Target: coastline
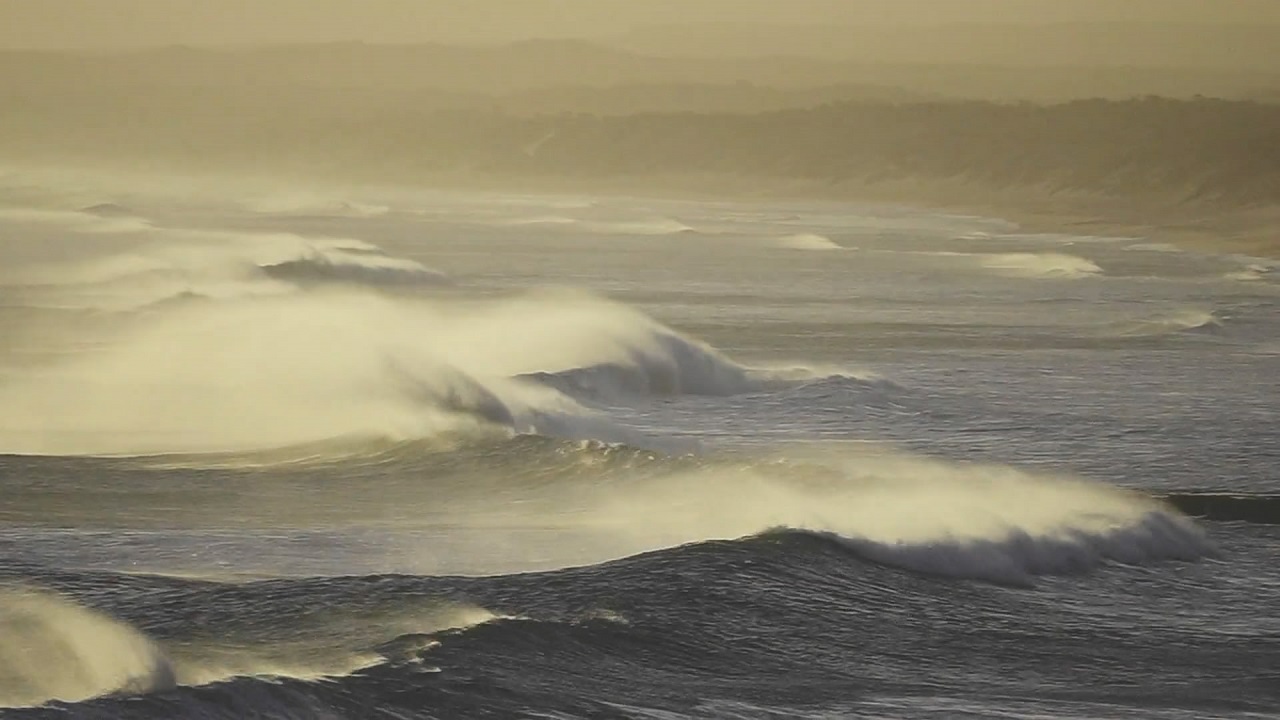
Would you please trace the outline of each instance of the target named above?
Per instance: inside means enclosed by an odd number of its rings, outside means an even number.
[[[1245,207],[1193,202],[1172,202],[1154,198],[1108,197],[1093,193],[1065,193],[1036,188],[989,188],[966,183],[929,180],[867,183],[859,182],[826,183],[713,175],[658,175],[593,178],[448,174],[416,179],[413,183],[439,189],[499,192],[570,193],[640,197],[674,200],[743,202],[780,200],[895,205],[947,213],[978,216],[1009,221],[1027,232],[1137,238],[1176,246],[1186,251],[1227,255],[1233,254],[1280,260],[1280,205]]]
[[[1188,201],[1154,195],[1142,197],[1081,191],[1067,192],[1041,186],[999,187],[959,180],[923,178],[874,182],[855,180],[834,182],[721,174],[669,173],[601,176],[475,172],[354,171],[340,177],[329,168],[307,173],[281,168],[244,175],[229,167],[207,168],[193,176],[244,187],[286,186],[343,191],[358,185],[398,189],[466,192],[592,195],[702,202],[804,202],[893,206],[1008,221],[1024,232],[1141,239],[1199,253],[1248,256],[1280,261],[1280,204],[1248,206],[1220,202]],[[59,166],[64,173],[115,176],[121,174],[145,177],[192,176],[189,169],[161,162],[142,172],[111,161]],[[39,167],[35,163],[23,163],[4,168],[19,173]]]

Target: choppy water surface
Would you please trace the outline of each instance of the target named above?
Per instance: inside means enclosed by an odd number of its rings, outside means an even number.
[[[86,181],[7,173],[0,220],[0,706],[8,717],[588,717],[1274,717],[1280,715],[1280,481],[1279,477],[1280,266],[1270,260],[1179,252],[1158,239],[1028,234],[1005,222],[898,208],[792,202],[718,203],[368,189],[338,193]]]

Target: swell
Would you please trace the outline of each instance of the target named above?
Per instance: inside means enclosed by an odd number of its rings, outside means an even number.
[[[235,231],[157,226],[142,218],[125,218],[90,210],[79,212],[24,211],[17,216],[65,225],[75,232],[112,233],[128,240],[128,248],[90,258],[22,268],[9,284],[37,292],[33,300],[55,305],[114,311],[133,311],[200,299],[223,300],[292,293],[309,286],[334,284],[376,289],[382,287],[433,287],[448,283],[447,276],[416,261],[390,255],[374,244],[350,238],[310,237],[289,233]]]
[[[1242,522],[1269,525],[1280,525],[1280,496],[1249,494],[1238,494],[1207,492],[1183,492],[1161,495],[1162,499],[1186,515],[1216,522]]]
[[[1106,330],[1108,335],[1120,337],[1154,337],[1182,333],[1216,334],[1221,332],[1226,321],[1214,312],[1196,308],[1185,308],[1165,312],[1145,319],[1124,321],[1111,324]]]
[[[235,678],[318,680],[342,676],[404,655],[427,644],[413,641],[442,630],[486,623],[498,617],[478,607],[434,598],[395,597],[391,603],[349,600],[338,607],[310,609],[305,598],[291,595],[290,588],[269,581],[248,588],[258,598],[252,611],[231,599],[243,589],[206,583],[177,583],[185,610],[202,612],[211,619],[223,613],[216,603],[231,602],[236,611],[229,617],[222,618],[214,632],[184,623],[180,629],[165,626],[162,615],[149,617],[150,633],[64,596],[44,590],[10,590],[0,593],[0,626],[5,632],[5,642],[0,648],[0,708],[31,707],[57,702],[74,703],[101,697],[127,697],[219,683]]]
[[[0,463],[10,516],[52,521],[82,506],[121,517],[157,518],[199,528],[203,517],[237,517],[243,529],[364,524],[408,532],[404,540],[384,539],[378,562],[416,572],[506,572],[592,564],[658,549],[711,540],[753,537],[777,527],[835,538],[859,558],[924,574],[1030,586],[1038,576],[1081,573],[1110,564],[1144,565],[1216,555],[1215,547],[1195,523],[1170,502],[1078,478],[993,465],[962,464],[881,451],[792,448],[785,456],[745,453],[674,457],[635,447],[520,437],[495,443],[435,445],[420,441],[320,459],[315,448],[290,455],[204,456],[126,460],[11,458]],[[454,534],[453,560],[418,557],[413,532],[440,526]],[[66,489],[68,501],[50,510],[46,486],[28,479],[50,476],[114,477],[111,488],[97,488],[92,481]],[[174,496],[184,498],[186,513],[171,509]],[[516,538],[522,547],[518,556],[509,550]]]
[[[584,227],[593,232],[606,235],[665,236],[700,234],[699,230],[673,218],[656,218],[648,220],[585,223]]]
[[[1054,614],[1042,594],[1003,594],[941,581],[914,568],[907,574],[845,537],[805,531],[775,530],[732,541],[707,541],[646,553],[604,564],[549,572],[487,577],[421,577],[390,575],[273,580],[234,585],[152,577],[98,576],[98,601],[117,604],[126,616],[145,617],[154,641],[170,656],[180,687],[126,700],[131,717],[235,716],[277,708],[393,708],[411,717],[426,711],[434,715],[521,714],[531,707],[596,707],[596,703],[620,703],[697,713],[698,703],[733,686],[732,698],[786,704],[813,701],[812,692],[848,693],[849,680],[892,676],[923,665],[925,678],[954,660],[920,652],[945,640],[966,648],[990,640],[994,649],[1022,640],[1012,663],[1044,662],[1030,642],[1048,642],[1061,629],[1054,623],[992,622],[1020,604]],[[1147,614],[1075,630],[1080,642],[1101,642],[1132,621],[1149,627],[1166,621]],[[77,717],[117,717],[125,706],[120,697],[105,697],[75,706]],[[15,717],[53,717],[72,708],[56,704],[46,713],[15,713]],[[1125,649],[1159,656],[1168,650],[1156,644]],[[972,623],[983,623],[996,638],[974,637]],[[83,576],[68,576],[57,583],[83,588]],[[1054,572],[1079,573],[1087,567],[1068,563]],[[1107,562],[1132,563],[1133,558],[1113,556]],[[1167,662],[1150,672],[1167,672]]]
[[[889,250],[884,252],[922,256],[944,259],[949,267],[954,267],[953,263],[962,263],[1008,277],[1030,279],[1080,279],[1098,276],[1103,273],[1103,269],[1091,260],[1079,256],[1056,252],[1024,252],[990,253],[943,251],[899,251]]]

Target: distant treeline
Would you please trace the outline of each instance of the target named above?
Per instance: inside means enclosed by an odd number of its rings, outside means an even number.
[[[448,115],[420,119],[385,117],[374,120],[354,162],[384,157],[412,175],[411,168],[503,175],[566,176],[586,178],[689,174],[712,174],[832,183],[870,183],[919,179],[950,180],[992,187],[1038,187],[1049,193],[1067,191],[1243,205],[1280,203],[1280,106],[1212,100],[1185,101],[1151,98],[1128,101],[1087,100],[1049,106],[965,102],[902,104],[848,103],[756,114],[646,114],[608,118],[574,115],[520,119],[501,115]]]
[[[522,117],[497,110],[443,110],[417,106],[408,100],[370,105],[246,106],[229,109],[193,97],[189,107],[107,108],[57,122],[30,119],[0,126],[0,151],[40,158],[127,160],[130,164],[314,173],[344,178],[406,182],[453,173],[528,181],[551,178],[581,181],[688,174],[840,185],[942,180],[988,188],[1016,188],[1048,194],[1065,192],[1243,206],[1280,203],[1280,106],[1237,101],[1147,98],[1123,101],[1085,100],[1047,106],[982,102],[854,102],[759,113],[650,113],[605,117],[581,113]]]
[[[554,110],[634,109],[638,88],[704,87],[708,93],[802,91],[811,95],[825,88],[865,89],[869,94],[828,94],[827,99],[886,99],[888,91],[911,97],[1048,102],[1094,97],[1119,99],[1150,94],[1187,99],[1196,95],[1258,101],[1280,90],[1280,46],[1278,27],[1234,28],[1233,32],[1133,26],[1085,30],[1004,28],[991,38],[973,28],[936,28],[910,41],[885,28],[864,28],[854,37],[835,28],[822,29],[834,55],[819,51],[819,44],[802,43],[794,55],[775,43],[760,42],[758,52],[742,56],[715,54],[716,42],[697,43],[699,57],[643,53],[576,40],[539,40],[492,46],[334,44],[232,48],[171,47],[124,53],[0,51],[0,96],[6,104],[22,98],[72,97],[97,91],[207,92],[239,96],[275,88],[323,90],[338,95],[474,95],[500,98],[548,94],[532,104]],[[1104,52],[1102,47],[1140,49],[1126,40],[1136,31],[1164,50],[1153,55]],[[678,110],[711,111],[703,99],[693,99]],[[575,88],[559,107],[549,107],[566,88]],[[662,110],[672,99],[664,97],[653,110]],[[1069,51],[1058,57],[1051,49]]]

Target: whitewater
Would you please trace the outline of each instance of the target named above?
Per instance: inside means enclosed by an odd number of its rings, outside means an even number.
[[[1279,569],[1280,265],[1267,259],[1183,251],[1159,238],[1031,234],[1006,221],[899,207],[794,201],[712,202],[631,197],[285,185],[259,180],[105,175],[24,168],[0,172],[0,718],[308,717],[805,718],[850,717],[1280,717]]]

